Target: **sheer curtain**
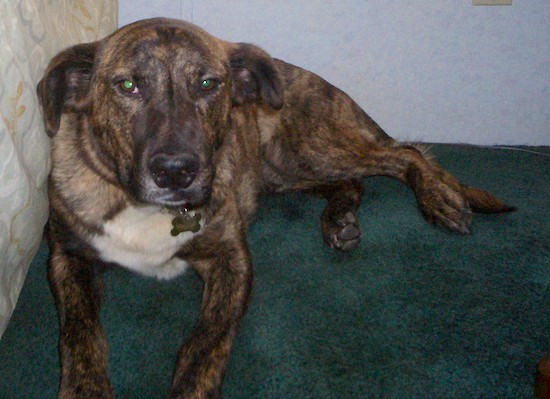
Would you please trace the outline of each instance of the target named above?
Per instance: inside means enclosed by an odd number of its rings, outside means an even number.
[[[0,336],[4,331],[15,306],[30,263],[35,254],[42,237],[43,228],[47,218],[47,204],[46,186],[49,169],[49,145],[48,138],[44,131],[35,88],[49,60],[62,49],[76,43],[94,41],[112,32],[117,27],[118,9],[117,0],[2,0],[0,4]]]

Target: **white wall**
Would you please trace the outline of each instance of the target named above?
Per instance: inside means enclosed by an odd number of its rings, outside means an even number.
[[[249,42],[259,45],[275,56],[314,71],[349,94],[392,136],[398,139],[434,142],[511,145],[515,144],[550,145],[550,0],[513,0],[513,6],[491,7],[472,6],[472,0],[169,0],[120,0],[119,12],[121,25],[138,19],[159,16],[187,19],[201,26],[213,34],[227,40]]]

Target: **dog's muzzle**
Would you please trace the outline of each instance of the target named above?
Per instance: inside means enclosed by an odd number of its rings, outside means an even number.
[[[205,167],[196,154],[187,152],[171,153],[167,151],[162,151],[154,154],[142,163],[138,173],[134,175],[138,180],[132,185],[138,201],[143,203],[159,205],[171,208],[186,207],[190,209],[202,206],[208,200],[211,189],[211,170]]]

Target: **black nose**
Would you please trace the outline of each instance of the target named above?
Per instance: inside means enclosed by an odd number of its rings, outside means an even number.
[[[150,159],[149,166],[149,170],[156,185],[161,188],[169,188],[171,189],[186,188],[195,180],[199,167],[199,163],[195,156],[188,155],[159,153],[155,155]]]

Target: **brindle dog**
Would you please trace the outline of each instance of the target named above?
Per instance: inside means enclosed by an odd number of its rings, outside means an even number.
[[[254,45],[223,42],[188,22],[154,18],[127,26],[98,42],[73,46],[53,58],[38,86],[47,132],[53,138],[49,196],[52,204],[49,225],[50,248],[49,279],[59,312],[61,373],[59,398],[112,398],[114,394],[107,370],[107,342],[99,320],[101,297],[100,271],[114,264],[163,279],[174,277],[191,265],[204,280],[204,294],[199,320],[190,338],[180,349],[169,398],[218,398],[233,339],[250,297],[253,274],[247,241],[247,227],[255,211],[258,197],[264,193],[303,189],[324,196],[328,201],[320,221],[325,241],[335,249],[348,250],[357,245],[361,235],[355,213],[362,197],[362,178],[374,175],[393,176],[411,187],[426,220],[462,234],[468,233],[472,212],[504,212],[512,209],[489,193],[462,184],[413,147],[398,145],[345,94],[314,74],[271,57]]]

